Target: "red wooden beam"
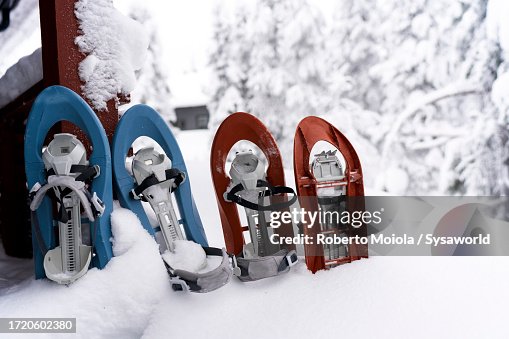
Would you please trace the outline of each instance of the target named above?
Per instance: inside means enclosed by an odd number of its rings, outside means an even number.
[[[45,88],[52,85],[61,85],[71,89],[83,97],[78,70],[79,63],[86,57],[75,44],[75,38],[80,35],[78,22],[74,13],[75,0],[39,0],[43,67],[43,81],[35,85],[12,102],[0,110],[0,132],[4,141],[0,146],[0,151],[4,160],[3,164],[0,168],[0,235],[6,251],[8,255],[25,257],[31,255],[31,248],[29,212],[26,203],[28,193],[26,187],[24,171],[23,140],[26,119],[36,96]],[[96,112],[111,141],[119,117],[115,100],[110,100],[107,104],[107,110],[103,112]],[[64,123],[55,127],[55,132],[61,131],[75,134],[86,143],[86,138],[75,126],[69,123]],[[128,102],[128,97],[120,97],[118,101],[122,103]]]
[[[78,68],[81,61],[85,58],[84,54],[80,52],[75,42],[75,38],[80,35],[79,25],[74,12],[75,1],[63,0],[39,0],[41,31],[44,86],[61,85],[69,88],[84,97],[81,88],[82,83],[79,77]],[[107,133],[110,141],[112,137],[119,118],[115,100],[110,100],[107,104],[107,111],[100,112],[96,112]],[[63,131],[83,136],[72,124],[64,123],[62,127]],[[120,102],[127,102],[128,98],[121,98]]]

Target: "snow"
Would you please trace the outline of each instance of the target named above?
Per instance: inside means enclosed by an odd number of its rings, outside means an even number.
[[[202,247],[198,244],[191,241],[182,240],[174,241],[175,247],[174,252],[166,251],[162,256],[165,261],[174,269],[178,269],[196,273],[197,272],[203,269],[207,266],[207,260],[206,255]]]
[[[493,85],[491,97],[493,101],[496,105],[502,109],[507,110],[509,109],[509,70],[508,72],[501,74],[498,78]],[[504,113],[509,114],[509,111]]]
[[[509,23],[506,18],[507,14],[509,11],[509,4],[507,1],[499,0],[490,0],[488,4],[487,17],[487,31],[488,37],[496,43],[500,47],[502,62],[499,68],[499,75],[493,84],[492,88],[491,99],[498,108],[500,112],[499,119],[502,124],[507,115],[509,115],[509,101],[508,97],[509,75]]]
[[[505,320],[504,306],[509,300],[506,282],[509,277],[509,257],[373,257],[312,275],[302,263],[297,264],[288,274],[251,283],[242,283],[236,279],[217,291],[203,294],[172,292],[168,282],[168,277],[156,244],[131,212],[117,207],[112,214],[112,231],[115,258],[102,270],[92,269],[81,279],[67,287],[45,280],[33,281],[26,272],[32,268],[29,261],[0,258],[0,317],[43,316],[77,317],[78,336],[84,338],[154,338],[175,337],[196,338],[205,336],[218,339],[274,337],[319,338],[340,335],[345,337],[414,338],[441,337],[445,338],[474,337],[506,338],[509,334],[509,326]],[[222,233],[209,172],[208,131],[180,132],[178,137],[186,159],[194,195],[210,244],[217,247],[223,246]],[[292,171],[288,171],[287,183],[293,184]],[[183,142],[193,140],[196,148]]]
[[[41,46],[41,38],[39,20],[38,0],[24,0],[19,2],[10,15],[11,19],[8,29],[0,33],[0,77],[2,77],[7,69],[16,63],[20,58],[29,54]]]
[[[0,298],[0,317],[76,317],[79,337],[108,337],[139,338],[147,325],[154,307],[161,299],[165,299],[169,288],[168,277],[160,257],[157,245],[143,228],[134,214],[127,210],[117,208],[112,215],[113,251],[115,256],[103,270],[91,269],[85,276],[69,286],[58,285],[47,280],[34,280],[30,278],[13,288]]]
[[[244,284],[236,280],[216,292],[204,295],[175,296],[170,302],[160,304],[142,338],[161,338],[171,333],[173,337],[192,338],[205,336],[212,338],[325,338],[337,336],[348,338],[463,338],[477,338],[481,337],[502,338],[509,334],[509,328],[504,320],[503,304],[508,300],[509,295],[502,277],[509,273],[506,258],[390,258],[374,257],[313,275],[300,264],[285,276]],[[193,315],[187,320],[183,320],[182,314]]]
[[[488,0],[487,19],[487,29],[488,37],[493,40],[499,43],[501,47],[505,52],[505,59],[508,60],[509,58],[509,23],[507,20],[507,13],[509,13],[509,3],[504,0]]]
[[[0,79],[0,108],[2,108],[27,90],[29,89],[43,78],[42,67],[42,60],[41,49],[39,48],[29,55],[21,58],[16,64],[10,67]]]
[[[135,88],[136,80],[135,72],[143,66],[149,41],[148,37],[142,25],[134,20],[123,15],[113,6],[112,0],[81,0],[75,3],[75,13],[79,23],[79,28],[82,33],[75,41],[79,48],[87,57],[80,63],[79,70],[80,79],[84,82],[83,92],[96,110],[105,110],[107,101],[117,98],[118,94],[128,95]]]
[[[152,69],[164,61],[163,70],[170,70],[170,85],[175,85],[171,104],[204,102],[203,85],[213,96],[211,123],[215,126],[228,111],[254,107],[276,136],[287,164],[291,164],[291,141],[297,121],[306,114],[322,115],[340,129],[350,140],[360,156],[368,194],[387,193],[372,189],[379,178],[383,189],[394,194],[424,193],[455,194],[507,194],[507,142],[509,70],[509,4],[503,0],[488,0],[487,16],[484,1],[455,0],[450,2],[345,0],[338,5],[344,11],[336,15],[329,0],[328,15],[336,18],[324,27],[320,16],[306,6],[291,7],[289,1],[277,3],[278,13],[270,12],[267,1],[256,2],[243,13],[236,11],[233,22],[221,21],[230,44],[217,45],[217,71],[225,67],[234,85],[220,89],[202,75],[206,58],[204,51],[213,30],[209,21],[211,4],[160,2],[142,4],[158,8],[155,28],[164,33],[164,44],[144,66]],[[378,337],[383,338],[476,337],[507,338],[509,333],[504,306],[509,300],[506,282],[509,277],[508,257],[374,257],[313,275],[300,263],[284,276],[246,284],[233,279],[227,286],[208,294],[181,294],[172,292],[157,246],[131,212],[117,208],[112,217],[115,257],[103,271],[94,269],[68,288],[46,281],[32,281],[31,261],[10,259],[0,254],[0,316],[77,316],[79,337],[210,337],[214,338],[307,337]],[[128,93],[134,86],[134,71],[141,67],[147,40],[138,33],[141,26],[115,12],[108,0],[80,0],[77,9],[83,33],[78,42],[88,56],[81,65],[80,74],[97,109],[119,93]],[[210,131],[186,131],[177,134],[186,161],[193,193],[211,247],[223,247],[224,243],[209,167]],[[23,33],[5,42],[0,34],[0,74],[20,57],[19,51],[30,44],[18,41],[30,31],[22,28]],[[272,56],[270,27],[282,28],[275,37],[280,59]],[[166,89],[149,97],[159,105],[168,106],[160,98],[170,92]],[[288,186],[295,186],[290,165],[285,171]],[[203,259],[201,251],[183,246],[194,253],[189,259]],[[34,6],[35,0],[20,1],[20,6]],[[150,76],[141,84],[150,86],[154,77]],[[35,10],[28,15],[33,22]]]

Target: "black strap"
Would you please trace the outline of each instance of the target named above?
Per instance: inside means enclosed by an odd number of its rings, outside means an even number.
[[[42,235],[42,231],[41,231],[39,222],[37,214],[35,211],[31,211],[31,218],[36,240],[42,253],[42,255],[43,259],[48,251],[48,248],[45,243]]]
[[[288,254],[288,251],[285,256],[284,260],[281,261],[278,267],[278,272],[282,272],[286,270],[290,265],[288,261],[289,260],[291,260],[294,264],[298,259],[296,252],[294,252],[290,255],[290,259],[287,258]]]
[[[99,166],[97,165],[92,166],[86,165],[72,165],[71,168],[70,172],[73,173],[80,173],[76,179],[77,180],[81,181],[85,181],[90,179],[96,176],[99,172]],[[45,172],[47,176],[54,175],[56,174],[53,168],[51,168]]]
[[[242,206],[253,210],[262,211],[267,211],[280,210],[289,207],[294,204],[297,199],[297,196],[295,192],[292,188],[285,186],[274,186],[266,181],[262,180],[258,180],[256,187],[260,188],[264,187],[268,188],[259,193],[259,197],[272,196],[285,193],[293,195],[289,201],[277,203],[266,205],[257,204],[247,200],[241,197],[238,193],[245,190],[242,184],[240,183],[235,186],[228,192],[226,196],[227,200],[234,202]]]
[[[2,9],[1,11],[2,17],[2,21],[0,21],[0,32],[3,31],[8,28],[8,27],[10,23],[10,9]]]
[[[155,175],[153,174],[144,179],[141,184],[134,188],[134,194],[142,200],[147,201],[143,195],[143,191],[150,187],[172,179],[174,179],[174,186],[169,189],[172,194],[180,185],[185,179],[185,173],[176,168],[172,168],[165,171],[166,179],[163,181],[159,181]],[[131,191],[131,196],[133,193]]]

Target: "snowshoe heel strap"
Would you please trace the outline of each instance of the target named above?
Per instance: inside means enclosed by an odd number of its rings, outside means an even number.
[[[289,200],[285,202],[275,203],[267,205],[257,204],[245,199],[241,197],[239,193],[245,190],[243,185],[240,183],[234,186],[231,190],[226,193],[226,200],[234,202],[246,208],[259,211],[271,211],[284,209],[289,207],[295,203],[297,199],[297,196],[295,192],[291,187],[283,186],[274,186],[264,180],[257,180],[257,187],[260,188],[266,187],[267,188],[259,193],[259,197],[263,197],[272,196],[280,194],[292,194],[292,196]]]
[[[272,255],[250,259],[246,259],[238,256],[236,258],[236,265],[241,270],[234,270],[241,274],[236,274],[239,279],[244,282],[253,281],[276,276],[288,272],[291,266],[295,265],[298,261],[297,253],[294,250],[290,251],[284,249]]]
[[[206,293],[217,289],[228,283],[232,275],[232,270],[228,254],[225,249],[222,249],[210,247],[202,247],[208,256],[217,256],[222,257],[221,264],[216,268],[208,272],[202,273],[195,273],[183,270],[174,270],[165,262],[166,267],[170,277],[170,283],[174,291],[188,291],[200,293]]]

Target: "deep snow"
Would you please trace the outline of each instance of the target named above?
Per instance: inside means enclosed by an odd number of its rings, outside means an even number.
[[[76,316],[79,336],[85,338],[180,338],[198,338],[206,336],[210,338],[283,338],[368,337],[387,338],[430,337],[453,338],[508,338],[509,326],[505,320],[505,303],[509,302],[509,292],[505,278],[509,277],[509,259],[504,257],[374,257],[312,275],[301,262],[284,276],[251,283],[242,283],[235,279],[225,287],[207,294],[175,293],[170,290],[166,273],[155,244],[130,211],[116,208],[112,216],[115,258],[101,271],[94,269],[70,287],[60,286],[47,280],[37,281],[27,278],[30,261],[0,258],[0,294],[0,317],[31,316]],[[178,137],[186,160],[194,194],[211,246],[223,246],[222,234],[209,169],[209,145],[210,135],[208,131],[179,132]],[[288,184],[294,180],[288,175]],[[44,335],[33,335],[39,339]]]

